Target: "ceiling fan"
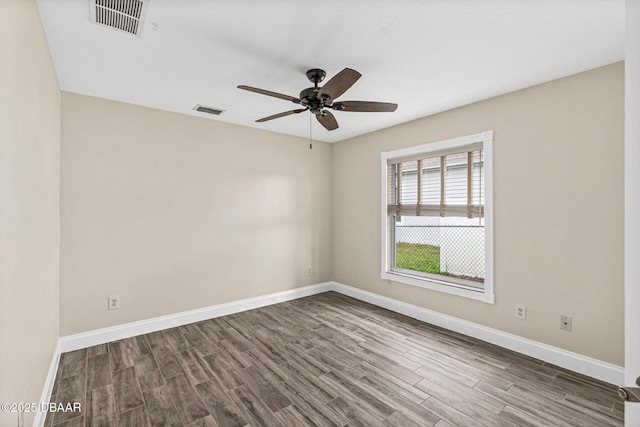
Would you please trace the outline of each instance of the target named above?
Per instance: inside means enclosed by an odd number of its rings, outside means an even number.
[[[326,73],[323,69],[311,69],[306,72],[307,77],[315,86],[303,89],[298,98],[275,92],[244,85],[236,86],[241,89],[286,100],[305,107],[268,116],[255,121],[263,122],[290,115],[301,113],[308,110],[314,114],[319,123],[329,131],[337,129],[338,125],[334,115],[328,110],[360,112],[394,112],[397,108],[397,104],[392,103],[361,101],[336,101],[336,99],[349,89],[362,75],[358,72],[349,68],[345,68],[328,81],[322,88],[317,84],[324,80]]]

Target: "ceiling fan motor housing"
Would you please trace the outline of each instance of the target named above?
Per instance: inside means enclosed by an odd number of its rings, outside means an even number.
[[[321,99],[317,97],[318,87],[311,87],[303,90],[300,94],[300,103],[308,107],[310,111],[314,114],[321,114],[323,106],[325,108],[325,103]]]

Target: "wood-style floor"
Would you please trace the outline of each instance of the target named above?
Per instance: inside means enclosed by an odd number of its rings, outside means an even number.
[[[81,402],[83,413],[63,412],[49,413],[45,426],[270,426],[465,426],[623,426],[623,406],[613,386],[465,336],[453,333],[333,292],[323,294],[62,354],[51,402]]]

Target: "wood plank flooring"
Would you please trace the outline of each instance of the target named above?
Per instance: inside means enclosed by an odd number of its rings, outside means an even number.
[[[48,413],[45,426],[207,426],[211,427],[276,426],[438,426],[623,426],[623,405],[610,385],[468,337],[447,331],[333,292],[326,293],[62,354],[51,402],[81,402],[82,413],[64,412]]]

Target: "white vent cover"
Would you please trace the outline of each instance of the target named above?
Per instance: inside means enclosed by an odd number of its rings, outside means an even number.
[[[220,109],[213,107],[208,107],[198,104],[194,107],[194,110],[200,112],[208,114],[217,115],[218,115],[222,114],[225,110]]]
[[[90,0],[90,5],[91,21],[95,23],[107,26],[140,37],[142,33],[143,21],[150,0]]]

